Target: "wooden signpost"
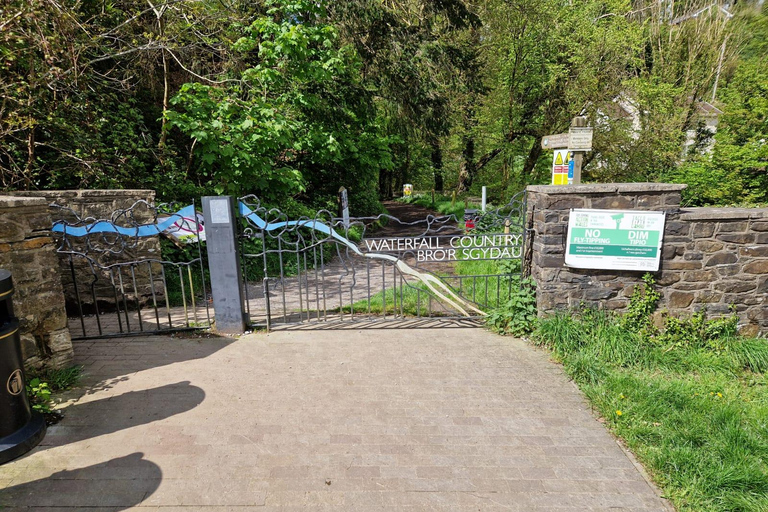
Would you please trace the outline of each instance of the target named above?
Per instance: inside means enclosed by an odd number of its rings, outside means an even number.
[[[548,135],[542,138],[541,145],[542,149],[564,149],[568,148],[569,134],[567,133],[561,133],[559,134]]]
[[[578,116],[573,119],[568,133],[553,134],[544,136],[541,141],[542,148],[552,150],[565,149],[573,153],[572,161],[573,165],[573,173],[572,178],[569,174],[568,184],[581,184],[581,169],[585,152],[592,150],[592,144],[593,128],[586,126],[586,117]],[[559,153],[555,151],[555,160]],[[557,182],[564,184],[561,179]],[[553,166],[558,165],[555,162]]]

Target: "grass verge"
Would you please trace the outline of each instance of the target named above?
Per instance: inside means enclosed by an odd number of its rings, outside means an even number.
[[[541,321],[532,337],[534,343],[549,348],[586,395],[612,432],[624,440],[679,511],[702,512],[768,512],[768,380],[765,373],[768,368],[768,340],[738,338],[735,319],[705,320],[701,314],[688,319],[668,319],[663,328],[656,328],[646,314],[655,308],[653,289],[648,285],[645,294],[637,294],[627,315],[622,317],[588,309],[570,313],[562,313]]]
[[[428,292],[425,286],[419,284],[414,286],[405,286],[396,290],[388,289],[371,295],[370,302],[367,298],[355,302],[352,306],[348,305],[343,306],[342,311],[346,313],[364,314],[381,315],[399,315],[402,311],[403,316],[424,316],[429,314],[429,302]]]
[[[434,194],[434,202],[431,194],[415,194],[409,197],[404,197],[397,200],[407,204],[415,204],[438,212],[445,215],[455,215],[458,220],[463,220],[465,208],[476,209],[480,208],[480,204],[439,194]]]

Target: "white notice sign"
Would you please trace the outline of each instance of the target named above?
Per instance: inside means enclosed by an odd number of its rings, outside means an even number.
[[[657,271],[659,267],[665,221],[665,212],[573,209],[570,214],[568,226],[565,260],[565,264],[575,268],[621,270]]]
[[[568,149],[571,151],[592,151],[593,127],[570,127],[569,134]]]
[[[211,224],[230,224],[230,218],[228,204],[229,200],[225,198],[215,199],[210,200],[209,205],[211,218],[210,221]]]

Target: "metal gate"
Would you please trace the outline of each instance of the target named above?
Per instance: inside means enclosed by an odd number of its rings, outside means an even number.
[[[407,320],[424,323],[444,322],[448,325],[476,325],[489,310],[507,301],[519,285],[526,237],[524,193],[519,193],[504,207],[480,213],[474,218],[458,219],[454,215],[439,216],[429,215],[417,221],[403,221],[390,215],[350,218],[348,223],[325,210],[312,217],[293,218],[278,209],[263,207],[254,195],[239,198],[241,254],[247,313],[252,326],[272,328],[284,326],[329,326],[338,327]]]
[[[108,213],[105,218],[83,217],[70,208],[52,205],[55,222],[51,232],[56,240],[72,339],[83,339],[159,333],[210,327],[209,288],[201,241],[202,224],[193,204],[180,209],[167,205],[156,206],[142,200],[129,207]],[[161,241],[163,232],[176,234],[177,246],[167,240]]]

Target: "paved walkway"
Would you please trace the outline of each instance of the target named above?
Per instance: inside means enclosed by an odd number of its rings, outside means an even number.
[[[151,337],[77,343],[76,354],[88,373],[61,423],[51,428],[42,445],[26,456],[0,467],[0,510],[16,510],[165,511],[381,510],[532,511],[664,511],[669,509],[602,425],[594,419],[580,393],[545,355],[514,339],[502,338],[476,328],[258,332],[240,339]]]

